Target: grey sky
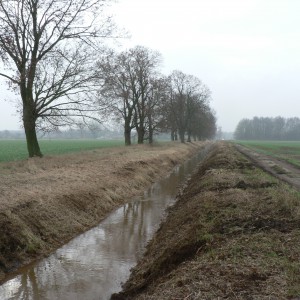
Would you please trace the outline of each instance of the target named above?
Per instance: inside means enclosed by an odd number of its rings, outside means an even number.
[[[222,127],[224,131],[233,131],[239,120],[245,117],[251,118],[255,116],[277,116],[290,117],[298,115],[300,88],[299,80],[300,76],[300,0],[163,0],[120,0],[109,9],[115,15],[115,19],[118,25],[125,28],[131,33],[132,37],[130,41],[122,41],[123,46],[127,48],[137,45],[143,45],[157,50],[162,53],[164,60],[163,72],[167,74],[175,69],[197,76],[212,90],[213,100],[211,104],[217,113],[218,125]],[[5,103],[0,98],[0,130],[19,128],[18,118],[11,116],[14,112],[13,103]]]

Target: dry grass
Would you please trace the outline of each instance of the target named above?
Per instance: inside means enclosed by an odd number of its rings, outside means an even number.
[[[168,217],[148,246],[145,256],[134,269],[129,281],[124,286],[124,292],[113,297],[113,299],[165,299],[266,299],[295,299],[300,296],[300,198],[298,193],[276,179],[256,168],[229,144],[220,143],[214,149],[184,190],[179,196],[177,204],[170,210]]]
[[[139,146],[104,149],[40,159],[36,158],[23,161],[0,164],[0,278],[8,271],[34,258],[48,253],[76,235],[98,224],[108,213],[121,204],[127,202],[131,197],[140,193],[154,181],[170,172],[174,165],[183,161],[195,153],[205,143],[181,144],[171,144],[171,143],[153,147],[147,146]]]

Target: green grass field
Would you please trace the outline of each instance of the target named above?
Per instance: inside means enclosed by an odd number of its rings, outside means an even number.
[[[259,152],[276,157],[277,158],[285,160],[295,165],[300,167],[300,141],[234,141],[237,143],[243,145],[256,151]]]
[[[61,154],[101,148],[121,146],[125,144],[123,140],[40,140],[40,145],[43,155],[57,155]],[[28,154],[25,140],[0,140],[0,162],[9,161],[13,161],[20,160],[28,158]]]

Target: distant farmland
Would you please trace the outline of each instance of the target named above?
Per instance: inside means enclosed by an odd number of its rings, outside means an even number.
[[[236,143],[240,144],[259,152],[276,157],[277,158],[282,159],[296,166],[300,167],[300,141],[236,141]]]
[[[40,144],[41,150],[44,155],[57,155],[67,153],[89,150],[100,148],[120,146],[124,145],[124,140],[40,140]],[[0,162],[9,161],[13,161],[20,160],[28,158],[27,146],[25,140],[0,140]]]

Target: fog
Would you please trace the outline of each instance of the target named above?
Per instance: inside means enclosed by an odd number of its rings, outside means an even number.
[[[211,89],[213,98],[211,105],[216,111],[218,119],[218,125],[222,127],[223,131],[233,131],[238,123],[243,118],[251,118],[255,116],[263,116],[274,117],[279,115],[285,117],[297,116],[299,105],[300,86],[298,82],[300,75],[300,42],[299,38],[300,30],[300,1],[294,0],[189,0],[182,1],[174,0],[120,0],[109,9],[118,25],[127,29],[131,34],[131,40],[123,39],[119,41],[120,47],[125,48],[141,45],[160,51],[164,59],[162,71],[166,74],[175,69],[197,76]],[[0,129],[20,129],[19,117],[13,115],[15,111],[14,104],[10,102],[4,102],[5,87],[1,84],[0,105]]]

